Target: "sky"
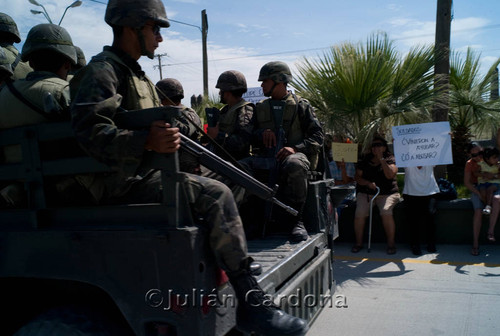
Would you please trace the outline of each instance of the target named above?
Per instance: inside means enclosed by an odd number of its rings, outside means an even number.
[[[179,22],[171,22],[171,28],[161,30],[163,40],[154,54],[162,56],[153,60],[143,57],[139,61],[144,70],[155,84],[160,78],[159,63],[161,59],[162,78],[174,77],[183,84],[185,93],[184,104],[190,106],[190,96],[203,94],[201,11],[206,10],[208,21],[208,73],[210,97],[217,97],[219,91],[215,87],[218,76],[226,70],[239,70],[246,76],[248,87],[261,86],[257,80],[260,68],[269,61],[285,61],[295,74],[296,67],[304,58],[313,59],[321,56],[333,46],[346,42],[363,43],[372,35],[379,32],[386,32],[402,56],[411,48],[434,43],[437,0],[317,0],[313,1],[293,0],[257,0],[249,1],[227,0],[173,0],[164,2],[168,18]],[[451,47],[454,52],[465,52],[469,46],[480,56],[483,73],[500,57],[500,1],[496,0],[453,0]],[[81,6],[67,9],[61,24],[72,35],[73,43],[83,49],[88,61],[113,41],[111,29],[104,21],[107,0],[84,0]],[[32,14],[30,10],[44,10],[26,0],[0,0],[0,10],[8,14],[16,21],[23,41],[15,46],[20,50],[31,27],[48,21],[42,14]],[[66,9],[74,0],[36,0],[43,6],[54,23],[59,23]]]

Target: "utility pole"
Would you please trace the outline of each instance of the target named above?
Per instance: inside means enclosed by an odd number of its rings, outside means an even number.
[[[436,60],[434,72],[435,74],[435,86],[440,88],[440,96],[432,111],[433,121],[448,121],[449,101],[448,97],[449,93],[449,82],[450,60],[450,47],[451,19],[452,15],[451,10],[452,4],[452,0],[437,0],[436,30],[435,37],[435,48]]]
[[[435,87],[439,89],[437,98],[432,109],[432,118],[435,122],[448,120],[449,104],[449,82],[450,60],[450,42],[452,9],[452,0],[437,0],[436,30],[435,35],[435,53],[436,61],[434,69],[435,76],[434,81]],[[445,165],[439,165],[435,167],[435,174],[436,178],[446,178],[447,169]]]
[[[491,84],[490,89],[490,99],[491,101],[496,100],[499,98],[499,73],[498,68],[496,68],[493,75]]]
[[[202,27],[202,37],[203,59],[203,95],[205,100],[209,99],[208,98],[208,66],[207,45],[208,25],[208,21],[206,12],[205,8],[201,13]]]
[[[154,68],[158,67],[159,68],[160,80],[163,79],[162,72],[162,66],[163,66],[161,62],[161,58],[165,56],[167,56],[167,54],[165,53],[163,54],[158,54],[154,56],[158,58],[158,65],[155,65]]]

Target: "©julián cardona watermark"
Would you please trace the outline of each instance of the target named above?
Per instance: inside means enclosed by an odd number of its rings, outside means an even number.
[[[165,310],[177,310],[192,307],[231,307],[235,308],[237,304],[236,296],[232,293],[223,293],[219,292],[215,289],[209,292],[203,289],[199,289],[193,288],[190,292],[178,293],[171,289],[165,292],[159,289],[149,289],[145,295],[145,303],[151,307],[158,308]],[[271,306],[275,304],[279,306],[312,308],[316,307],[325,308],[348,308],[347,299],[346,295],[336,294],[337,295],[329,294],[305,294],[301,288],[297,288],[295,291],[286,295],[280,294],[274,296],[270,294],[265,294],[262,302],[254,303],[249,298],[252,294],[253,290],[248,291],[245,296],[245,300],[252,306]]]

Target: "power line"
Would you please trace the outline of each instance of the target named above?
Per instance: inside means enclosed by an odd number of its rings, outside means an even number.
[[[95,0],[87,0],[89,1],[102,4],[107,5],[107,3]]]
[[[298,50],[279,52],[271,53],[255,55],[243,56],[227,57],[229,58],[214,59],[208,61],[210,62],[214,62],[230,60],[247,58],[260,57],[277,55],[284,54],[296,53],[313,51],[326,49],[330,48],[330,46],[328,47],[315,48]],[[166,66],[184,65],[191,64],[197,64],[201,62],[199,61],[192,61],[194,62],[190,62],[171,64],[166,64]]]
[[[306,49],[279,52],[263,54],[244,56],[239,56],[217,59],[208,60],[210,62],[214,62],[230,60],[239,59],[259,57],[270,56],[285,54],[301,53],[306,52],[322,50],[331,48],[331,46],[326,47],[322,47]],[[496,29],[500,28],[500,24],[490,25],[481,27],[457,30],[453,30],[453,33],[459,33],[477,30],[490,29]],[[427,37],[434,36],[434,34],[424,34],[420,35],[415,35],[398,38],[394,38],[395,41],[412,39],[422,37]],[[166,64],[166,66],[172,66],[192,64],[197,64],[201,61],[192,61],[194,62],[189,62],[170,64]]]

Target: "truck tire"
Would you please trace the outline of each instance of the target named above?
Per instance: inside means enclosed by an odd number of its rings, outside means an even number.
[[[30,321],[16,332],[13,336],[101,336],[128,335],[128,333],[118,333],[118,328],[104,318],[89,310],[76,307],[60,307],[48,311],[42,314]]]

